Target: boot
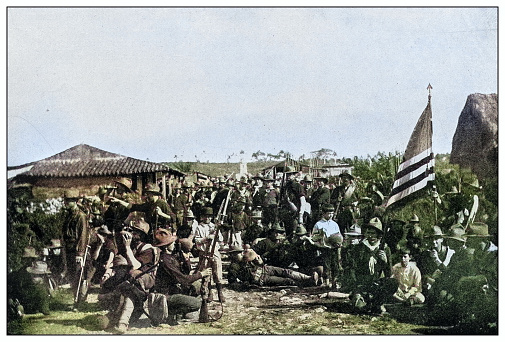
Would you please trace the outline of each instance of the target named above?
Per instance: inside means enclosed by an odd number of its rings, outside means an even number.
[[[207,303],[209,303],[213,301],[214,300],[213,295],[212,289],[209,289],[208,297],[207,299]]]
[[[221,283],[216,283],[216,287],[218,294],[219,301],[222,303],[225,303],[226,301],[224,295],[222,291],[223,287]]]

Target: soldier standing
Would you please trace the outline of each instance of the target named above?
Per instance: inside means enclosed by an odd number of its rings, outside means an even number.
[[[67,272],[67,279],[71,285],[75,293],[79,285],[79,276],[81,272],[81,268],[84,267],[84,256],[88,248],[90,231],[88,216],[77,206],[78,196],[78,192],[69,192],[70,194],[65,199],[68,212],[63,225],[63,238]]]

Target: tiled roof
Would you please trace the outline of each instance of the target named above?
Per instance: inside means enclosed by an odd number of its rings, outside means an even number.
[[[180,173],[179,171],[173,170],[163,164],[140,160],[105,151],[85,144],[80,144],[48,158],[35,162],[32,168],[23,174],[23,176],[54,177],[74,177],[97,176],[115,176],[162,171]]]

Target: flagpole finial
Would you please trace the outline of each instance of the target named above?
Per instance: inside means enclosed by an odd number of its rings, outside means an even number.
[[[429,90],[429,98],[431,98],[431,89],[433,89],[433,88],[429,82],[429,84],[427,88],[428,92]]]

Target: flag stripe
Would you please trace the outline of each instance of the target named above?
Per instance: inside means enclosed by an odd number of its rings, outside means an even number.
[[[413,164],[415,164],[427,158],[428,157],[432,156],[432,152],[431,148],[429,148],[416,155],[409,159],[404,161],[400,164],[397,172],[400,172],[409,167]]]
[[[420,182],[390,197],[386,205],[387,206],[388,206],[411,194],[417,191],[422,189],[427,185],[428,181],[430,181],[434,180],[434,174],[431,174],[430,176],[424,179]]]
[[[397,172],[395,183],[394,181],[393,188],[394,188],[404,183],[410,179],[415,177],[424,172],[429,168],[434,166],[434,158],[430,157],[424,160],[413,165],[401,172]]]
[[[415,177],[413,177],[407,181],[392,189],[391,196],[403,191],[404,190],[415,185],[420,182],[425,178],[429,178],[431,176],[429,175],[434,175],[434,168],[432,167],[428,169],[426,169]]]

